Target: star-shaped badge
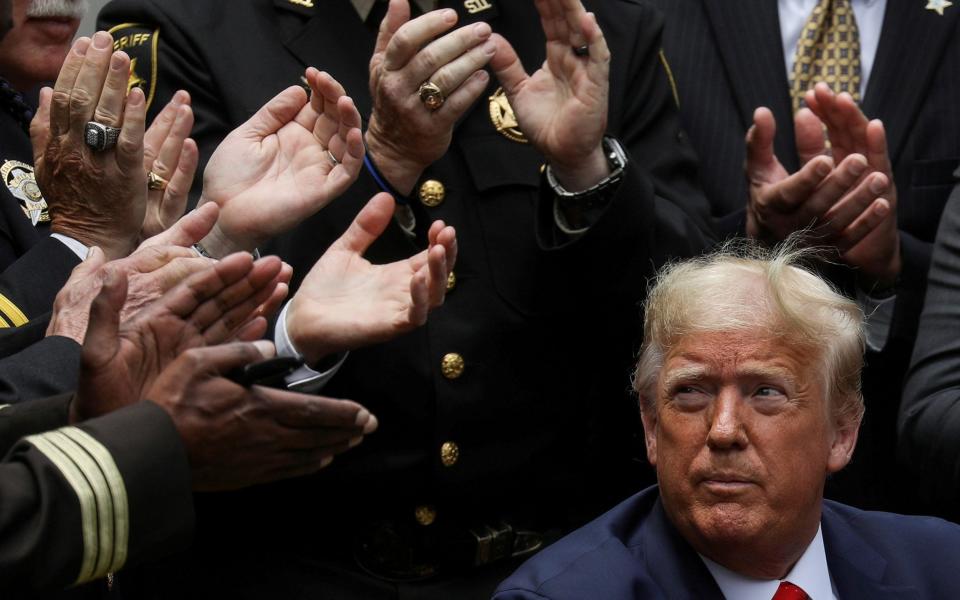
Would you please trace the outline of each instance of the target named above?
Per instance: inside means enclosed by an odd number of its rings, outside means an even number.
[[[949,0],[929,0],[925,8],[928,10],[935,11],[942,17],[945,9],[950,7],[954,4]]]

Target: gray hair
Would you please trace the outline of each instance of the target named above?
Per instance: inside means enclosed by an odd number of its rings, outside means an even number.
[[[856,303],[838,293],[826,282],[801,264],[813,251],[797,250],[790,241],[770,251],[742,239],[729,242],[713,253],[689,260],[666,265],[658,274],[645,303],[644,341],[632,384],[647,408],[656,396],[655,388],[666,354],[684,335],[717,332],[755,331],[776,337],[808,352],[822,363],[824,391],[838,421],[844,423],[859,422],[864,410],[860,381],[864,347],[863,315]]]

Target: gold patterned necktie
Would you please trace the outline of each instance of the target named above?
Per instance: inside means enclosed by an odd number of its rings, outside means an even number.
[[[861,74],[859,33],[850,0],[819,0],[804,26],[797,46],[791,88],[794,112],[803,106],[803,98],[806,91],[820,81],[826,82],[835,93],[848,92],[859,103]]]

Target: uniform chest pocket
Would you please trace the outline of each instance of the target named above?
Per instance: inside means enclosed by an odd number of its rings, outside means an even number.
[[[541,302],[546,254],[540,250],[536,240],[535,220],[541,168],[544,158],[529,145],[510,141],[497,134],[461,139],[459,144],[476,194],[474,206],[483,240],[488,273],[497,294],[512,307],[524,314],[537,313]]]

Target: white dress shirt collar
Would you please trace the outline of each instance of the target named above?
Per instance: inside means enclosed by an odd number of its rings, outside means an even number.
[[[803,589],[812,600],[837,600],[828,569],[822,535],[822,528],[818,528],[816,535],[800,558],[784,579]],[[744,576],[734,572],[705,557],[700,555],[727,600],[772,600],[782,580],[760,580]]]

